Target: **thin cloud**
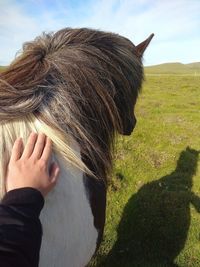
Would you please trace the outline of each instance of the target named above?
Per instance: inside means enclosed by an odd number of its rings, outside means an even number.
[[[74,27],[90,27],[118,33],[127,37],[136,45],[153,32],[156,34],[153,40],[145,54],[145,64],[156,64],[161,62],[174,61],[188,62],[195,61],[199,61],[198,54],[198,46],[200,46],[200,37],[198,33],[200,26],[200,1],[196,0],[171,0],[167,1],[155,0],[108,0],[84,1],[84,7],[81,1],[77,1],[75,6],[71,1],[52,1],[36,0],[28,1],[29,5],[32,4],[35,9],[31,13],[28,9],[27,1],[19,1],[9,0],[0,2],[1,15],[0,26],[0,65],[8,64],[13,57],[17,50],[19,50],[23,42],[31,40],[44,31],[50,31],[69,26]]]
[[[200,20],[199,16],[200,12],[200,1],[186,1],[182,0],[166,1],[127,1],[129,0],[117,1],[112,0],[108,1],[104,0],[96,3],[92,11],[93,15],[85,20],[84,25],[94,26],[101,29],[115,31],[131,39],[136,44],[146,38],[150,33],[154,32],[155,36],[145,55],[145,61],[146,65],[169,61],[179,61],[184,62],[197,61],[199,60],[197,47],[200,46],[200,37],[198,33],[200,26]],[[118,6],[116,7],[116,2],[118,2]],[[113,7],[115,5],[115,9],[113,12]],[[188,47],[191,50],[189,54]]]
[[[14,1],[6,1],[4,2],[0,2],[1,17],[0,24],[0,65],[6,65],[14,58],[16,54],[21,48],[24,42],[29,41],[33,39],[38,35],[45,31],[47,32],[60,29],[60,28],[64,27],[64,23],[61,19],[57,19],[56,15],[53,11],[49,12],[48,10],[43,12],[39,16],[27,14],[24,4],[20,4]]]

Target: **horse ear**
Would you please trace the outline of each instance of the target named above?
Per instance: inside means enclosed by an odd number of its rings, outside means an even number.
[[[142,56],[145,50],[149,44],[151,40],[154,36],[153,32],[147,39],[136,46],[136,50],[140,57],[141,56]]]

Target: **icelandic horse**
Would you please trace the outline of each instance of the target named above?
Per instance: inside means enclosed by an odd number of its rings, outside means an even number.
[[[54,190],[47,196],[45,205],[40,217],[43,228],[43,234],[39,266],[44,267],[50,266],[63,267],[81,267],[86,266],[97,249],[101,241],[105,222],[106,198],[106,192],[109,170],[111,170],[113,141],[116,133],[130,135],[134,128],[136,123],[134,108],[143,79],[142,55],[153,37],[152,33],[148,39],[136,46],[128,39],[117,34],[103,31],[85,28],[66,28],[56,32],[39,36],[34,41],[25,43],[21,53],[0,75],[0,198],[5,194],[5,173],[15,139],[21,136],[25,143],[31,131],[44,133],[53,140],[53,152],[52,159],[58,162],[61,168],[59,180]]]

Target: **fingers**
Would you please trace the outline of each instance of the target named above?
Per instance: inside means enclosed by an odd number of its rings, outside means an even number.
[[[52,142],[50,138],[48,137],[47,136],[46,141],[41,157],[41,159],[42,159],[46,161],[48,161],[51,155],[52,149]]]
[[[33,152],[34,148],[37,138],[38,134],[37,136],[37,133],[32,132],[29,137],[25,146],[22,156],[22,158],[27,158],[31,156]]]
[[[45,196],[50,191],[54,188],[57,182],[60,170],[59,166],[54,162],[53,164],[52,162],[49,173],[49,177],[48,186],[47,185],[46,190],[43,191],[43,195]]]
[[[51,164],[49,173],[50,179],[52,183],[56,183],[57,182],[60,170],[60,169],[57,163],[55,163],[55,162]]]
[[[39,159],[41,156],[43,152],[43,150],[45,146],[46,141],[46,137],[45,134],[41,133],[39,133],[34,147],[33,151],[31,156],[36,159]]]
[[[22,158],[28,158],[32,156],[32,157],[36,159],[40,159],[40,158],[46,161],[48,161],[51,155],[52,151],[52,143],[51,139],[45,136],[45,134],[41,133],[39,134],[32,132],[29,137],[26,145],[25,146],[23,153],[22,152],[22,139],[20,138],[17,139],[14,144],[12,151],[11,160],[17,160],[21,157]]]
[[[10,161],[16,161],[21,157],[22,149],[23,141],[22,143],[22,138],[17,138],[15,142],[14,143],[12,150]]]

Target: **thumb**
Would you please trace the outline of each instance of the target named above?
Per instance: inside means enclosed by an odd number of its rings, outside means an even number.
[[[50,181],[54,183],[56,183],[58,179],[58,177],[60,170],[59,165],[55,162],[53,162],[50,167],[49,175],[50,177]]]

